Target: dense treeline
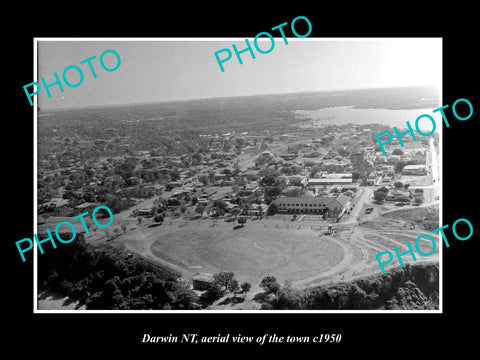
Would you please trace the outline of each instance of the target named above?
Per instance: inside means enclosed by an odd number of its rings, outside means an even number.
[[[339,283],[331,286],[322,286],[301,290],[286,284],[281,287],[273,276],[265,277],[259,285],[265,290],[255,296],[255,300],[262,303],[262,309],[283,310],[312,310],[316,309],[329,310],[337,309],[341,310],[352,309],[375,310],[424,310],[438,309],[439,273],[438,264],[426,265],[407,265],[403,268],[391,269],[387,274],[374,276],[343,283]]]
[[[137,256],[129,255],[114,249],[96,249],[85,243],[82,235],[78,234],[76,239],[71,243],[61,245],[39,256],[38,281],[40,289],[53,291],[79,301],[79,305],[85,304],[87,309],[118,309],[122,310],[133,309],[147,310],[152,309],[195,309],[199,308],[197,295],[186,287],[184,282],[179,281],[180,275],[171,270],[161,267]],[[72,238],[70,233],[60,234],[63,239]]]

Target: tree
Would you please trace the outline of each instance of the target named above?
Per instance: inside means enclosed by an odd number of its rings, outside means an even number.
[[[213,279],[214,279],[213,283],[218,286],[220,290],[224,293],[228,291],[232,292],[238,290],[238,281],[234,279],[234,273],[232,272],[222,272],[224,271],[214,274]]]
[[[170,179],[171,181],[175,181],[180,179],[180,174],[178,170],[174,169],[173,168],[170,172]]]
[[[277,213],[278,211],[278,207],[273,201],[269,206],[267,211],[267,215],[273,215]]]
[[[208,173],[208,178],[210,183],[213,183],[215,180],[215,171],[213,170],[209,170]]]
[[[204,174],[203,174],[199,176],[198,179],[203,185],[207,185],[209,183],[209,179],[208,175]]]
[[[279,292],[281,288],[280,284],[278,283],[276,278],[273,276],[268,276],[264,278],[263,278],[259,285],[267,294],[275,294]]]
[[[213,301],[217,300],[222,297],[223,293],[219,286],[214,282],[212,282],[206,284],[205,289],[206,291],[201,295],[201,299],[205,301],[213,302]]]
[[[403,187],[403,183],[401,182],[396,182],[395,181],[394,186],[396,189],[401,189]]]
[[[297,309],[295,310],[301,309],[304,302],[304,298],[303,293],[301,290],[293,288],[289,285],[285,285],[276,295],[270,302],[272,309],[284,310],[293,309]]]
[[[385,201],[386,197],[387,196],[385,192],[379,191],[375,191],[374,194],[374,200],[378,202],[382,202]]]
[[[218,199],[213,202],[213,206],[218,209],[224,212],[228,211],[226,203],[222,200]]]
[[[202,155],[199,153],[194,153],[192,156],[192,161],[194,164],[198,164],[202,162]]]
[[[238,221],[238,223],[242,225],[243,228],[244,224],[246,224],[246,217],[242,217],[244,216],[240,217],[239,217],[237,221]]]
[[[353,171],[352,174],[352,180],[357,180],[361,177],[361,173],[357,171]]]
[[[399,161],[395,164],[394,168],[396,173],[401,173],[403,169],[406,165],[407,164],[403,161]]]
[[[271,175],[268,175],[264,177],[263,178],[261,181],[262,185],[267,186],[271,186],[275,185],[275,176]]]
[[[156,215],[154,218],[154,222],[157,223],[163,222],[164,220],[164,216],[160,214],[161,215]]]
[[[173,295],[172,304],[175,309],[198,309],[197,303],[199,299],[195,292],[186,288],[183,286],[177,286],[172,295]]]
[[[415,204],[422,204],[424,200],[423,197],[419,196],[418,196],[416,197],[415,197],[413,201],[414,201]]]
[[[285,195],[288,197],[298,197],[302,195],[303,193],[303,189],[301,188],[295,187],[288,190]]]
[[[384,186],[380,187],[379,190],[378,188],[376,192],[385,192],[383,193],[388,194],[389,190]]]
[[[351,153],[347,150],[343,149],[339,149],[338,152],[339,155],[344,157],[348,157],[350,154]]]
[[[244,298],[245,297],[247,292],[251,289],[251,284],[247,282],[243,282],[240,286],[241,289],[243,294],[244,294]]]
[[[228,291],[231,293],[234,293],[238,291],[239,289],[239,284],[237,280],[235,279],[233,279],[231,283],[230,283],[228,287]]]
[[[265,195],[269,197],[275,197],[281,195],[281,190],[280,188],[276,186],[271,186],[273,187],[268,187],[265,191]]]
[[[392,154],[395,155],[403,155],[404,153],[401,149],[397,148],[393,150]]]
[[[143,218],[139,216],[137,218],[137,223],[140,225],[142,222]]]

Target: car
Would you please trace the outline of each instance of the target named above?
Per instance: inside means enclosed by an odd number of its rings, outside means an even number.
[[[403,202],[395,202],[394,205],[397,206],[404,206],[407,204]]]
[[[373,212],[374,208],[369,208],[365,209],[365,214],[369,214]]]

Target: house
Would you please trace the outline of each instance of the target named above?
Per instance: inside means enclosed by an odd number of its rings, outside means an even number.
[[[68,199],[58,198],[52,198],[49,202],[42,204],[39,207],[37,212],[42,213],[46,211],[53,211],[60,216],[70,216],[71,210],[68,205],[69,204],[69,200]]]
[[[218,181],[225,180],[227,177],[227,175],[222,173],[215,173],[214,176],[214,181]]]
[[[243,189],[247,191],[255,192],[256,191],[259,189],[258,182],[256,181],[251,181],[251,182],[245,185],[244,185]]]
[[[203,190],[200,196],[204,197],[205,198],[209,198],[213,196],[213,195],[217,193],[217,190],[213,190],[209,189],[210,190]]]
[[[268,205],[261,203],[263,204],[258,204],[255,203],[251,204],[243,210],[242,214],[246,215],[261,216],[265,215],[268,209]]]
[[[88,202],[84,202],[84,203],[78,205],[73,209],[77,210],[75,211],[81,213],[87,212],[90,212],[97,207],[98,204]]]
[[[351,200],[349,197],[342,193],[335,198],[332,202],[328,204],[329,210],[341,213],[345,210],[346,210]]]
[[[344,191],[343,194],[351,198],[353,197],[355,193],[351,190],[346,190],[348,191]],[[373,185],[373,180],[372,183]]]
[[[281,185],[280,184],[285,186],[288,185],[289,179],[287,176],[283,175],[280,175],[275,178],[275,182],[277,185]]]
[[[239,204],[231,203],[230,201],[226,201],[225,199],[224,203],[227,210],[229,211],[239,206],[237,205]]]
[[[303,186],[306,186],[308,183],[308,179],[306,176],[300,175],[292,175],[288,177],[288,183],[294,184],[298,184],[297,183]]]
[[[135,216],[147,216],[145,217],[153,216],[153,210],[151,209],[137,209],[139,210],[135,210],[134,213]]]
[[[389,201],[396,201],[401,198],[409,198],[410,193],[406,190],[402,190],[396,189],[395,190],[391,189],[388,193],[386,197],[386,200]]]
[[[197,290],[202,291],[207,290],[209,285],[213,283],[214,279],[212,274],[202,273],[198,273],[192,276],[192,285],[194,290]]]
[[[202,205],[205,206],[209,204],[209,200],[202,197],[200,197],[197,202],[198,205]]]
[[[242,174],[246,179],[250,181],[258,179],[258,171],[256,170],[250,170],[242,172]]]

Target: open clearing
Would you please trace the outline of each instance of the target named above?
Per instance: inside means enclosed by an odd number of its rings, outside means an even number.
[[[232,224],[219,222],[214,226],[209,222],[204,221],[184,227],[172,225],[168,225],[163,229],[170,228],[168,233],[150,235],[153,240],[150,250],[155,256],[168,262],[196,272],[214,273],[220,271],[233,271],[239,281],[250,281],[254,287],[266,276],[273,275],[282,282],[286,280],[295,281],[319,274],[333,267],[342,261],[345,255],[343,248],[328,236],[320,236],[319,231],[304,227],[299,229],[295,227],[286,228],[263,227],[268,222],[260,221],[249,222],[245,227],[234,230]]]

